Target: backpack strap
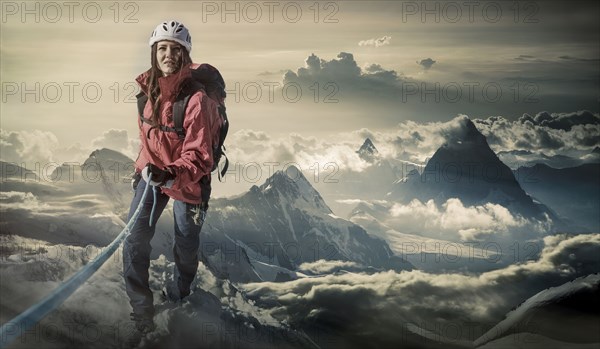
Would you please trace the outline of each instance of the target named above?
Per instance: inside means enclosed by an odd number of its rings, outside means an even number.
[[[193,82],[181,91],[173,105],[173,109],[174,127],[170,127],[165,125],[159,125],[159,130],[166,132],[175,132],[181,140],[185,138],[185,130],[183,126],[183,122],[185,114],[185,111],[189,102],[191,95],[198,90],[204,88],[202,84],[195,82]],[[144,117],[144,112],[145,106],[148,100],[148,96],[143,92],[136,94],[138,113],[141,121],[146,123],[151,124],[150,119]]]
[[[139,92],[136,96],[137,102],[138,114],[140,118],[144,121],[144,112],[145,106],[148,100],[148,96],[143,92]]]
[[[229,165],[229,161],[224,151],[225,150],[225,146],[223,146],[222,154],[223,157],[225,157],[225,163],[222,170],[219,172],[218,173],[218,178],[222,183],[222,179],[225,175],[228,169]]]
[[[186,94],[182,99],[178,98],[173,104],[173,115],[174,127],[173,129],[177,134],[180,140],[185,138],[185,130],[183,126],[184,117],[185,115],[185,111],[189,102],[190,97],[191,99],[191,94]]]
[[[222,125],[220,129],[218,150],[217,148],[219,160],[221,156],[225,157],[225,163],[222,170],[218,174],[218,178],[220,182],[222,179],[225,175],[228,169],[229,161],[225,153],[226,147],[225,149],[224,142],[226,137],[229,129],[229,124],[224,103],[220,103],[218,107],[218,111],[223,121]]]
[[[173,130],[177,133],[180,139],[185,139],[185,130],[183,126],[184,122],[185,112],[190,99],[192,95],[196,92],[200,90],[205,90],[205,86],[199,82],[194,80],[190,80],[187,84],[181,91],[173,104],[173,118],[174,126]]]
[[[136,95],[138,112],[141,121],[148,124],[152,124],[150,119],[144,117],[144,112],[145,106],[148,100],[148,96],[142,92],[141,92]],[[179,129],[175,123],[175,127],[171,127],[164,125],[159,125],[159,130],[166,132],[176,132],[180,138],[185,138],[185,131],[182,126],[183,122],[181,119],[181,126]],[[177,103],[174,104],[174,110],[176,104],[179,104]],[[187,99],[185,102],[187,106]],[[183,108],[185,109],[185,105]],[[189,101],[189,96],[188,99]]]

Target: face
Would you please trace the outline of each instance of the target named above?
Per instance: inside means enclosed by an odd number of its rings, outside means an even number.
[[[157,57],[158,65],[159,69],[163,72],[163,76],[167,76],[172,74],[176,72],[180,68],[182,59],[182,50],[186,49],[179,44],[175,42],[169,41],[161,41],[157,43]]]

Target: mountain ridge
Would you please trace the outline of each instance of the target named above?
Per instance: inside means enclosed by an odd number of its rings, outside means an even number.
[[[321,259],[351,261],[378,268],[389,268],[399,270],[412,269],[412,265],[398,258],[383,239],[370,235],[361,227],[351,222],[335,216],[317,192],[297,169],[293,167],[292,171],[277,171],[260,186],[252,186],[248,192],[233,198],[220,198],[212,200],[207,222],[210,229],[206,230],[206,239],[213,239],[224,246],[222,250],[234,250],[244,246],[251,249],[245,252],[254,259],[265,261],[292,271],[304,262],[315,262]],[[298,176],[294,176],[295,170]]]

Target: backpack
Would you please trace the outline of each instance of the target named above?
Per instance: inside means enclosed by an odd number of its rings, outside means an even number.
[[[173,103],[173,115],[174,127],[170,127],[163,125],[159,126],[160,130],[166,132],[175,132],[180,139],[184,139],[186,131],[183,127],[184,114],[191,96],[199,90],[204,90],[208,97],[212,99],[218,103],[218,112],[222,122],[218,132],[218,141],[213,147],[213,167],[210,172],[218,169],[221,158],[225,157],[225,162],[222,170],[217,172],[220,182],[226,173],[229,165],[229,161],[225,153],[224,142],[228,132],[229,124],[224,101],[226,96],[224,79],[218,70],[214,67],[208,64],[202,64],[192,70],[192,79],[188,80],[187,84],[183,86],[181,91]],[[148,99],[148,97],[144,92],[140,92],[136,97],[139,116],[142,122],[151,122],[143,116],[143,112]],[[210,184],[210,174],[201,178],[200,183],[202,187],[202,201],[207,203],[209,198],[211,189]]]

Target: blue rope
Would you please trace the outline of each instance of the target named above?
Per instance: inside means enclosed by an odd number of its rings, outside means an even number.
[[[157,190],[156,186],[153,186],[153,203],[151,211],[149,223],[149,227],[152,227],[154,219],[155,210],[157,202]]]
[[[93,275],[116,250],[124,239],[128,236],[131,228],[135,225],[148,192],[149,185],[146,185],[139,204],[128,223],[122,231],[100,255],[86,265],[68,280],[64,282],[43,299],[0,327],[0,349],[5,347],[34,325],[39,322],[47,315],[58,307],[88,279]],[[151,174],[149,180],[151,179]]]

